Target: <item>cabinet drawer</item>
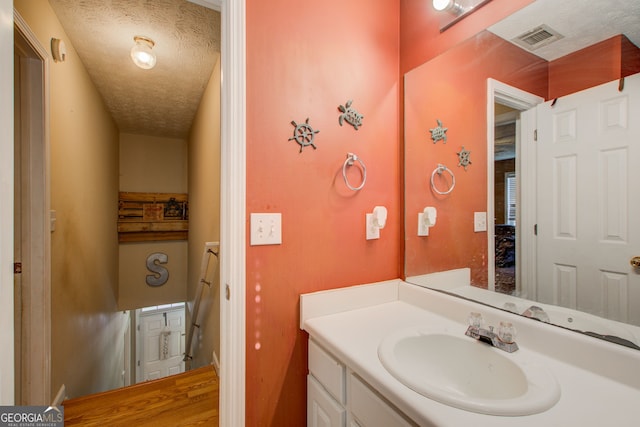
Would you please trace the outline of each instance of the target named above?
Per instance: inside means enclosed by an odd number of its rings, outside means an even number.
[[[310,338],[309,343],[308,352],[309,370],[313,375],[339,403],[344,404],[346,396],[345,373],[345,366],[339,362],[331,355],[319,346],[319,345]]]
[[[357,425],[369,427],[415,427],[416,425],[399,412],[388,402],[381,397],[358,377],[352,373],[349,377],[349,407],[351,412],[351,416],[357,420]]]

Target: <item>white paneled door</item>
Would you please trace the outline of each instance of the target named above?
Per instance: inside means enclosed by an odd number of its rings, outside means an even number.
[[[640,111],[640,74],[625,78],[623,87],[618,80],[541,104],[537,108],[537,187],[538,191],[537,210],[537,297],[538,301],[582,310],[602,317],[640,325],[640,271],[631,267],[630,260],[640,253]]]
[[[178,309],[160,310],[149,313],[142,312],[140,317],[142,340],[143,345],[141,358],[142,380],[146,381],[184,372],[184,356],[185,312],[184,308]]]

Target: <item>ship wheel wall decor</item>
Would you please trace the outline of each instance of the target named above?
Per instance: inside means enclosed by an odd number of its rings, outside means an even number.
[[[288,141],[295,140],[300,146],[300,152],[302,152],[303,148],[307,146],[311,146],[315,149],[318,149],[314,143],[315,136],[320,130],[314,130],[309,123],[309,118],[307,118],[305,122],[298,124],[295,120],[290,123],[295,127],[293,132],[293,136]]]
[[[463,166],[466,172],[467,166],[471,164],[470,156],[471,152],[467,150],[462,145],[461,151],[457,153],[459,160],[458,166]]]

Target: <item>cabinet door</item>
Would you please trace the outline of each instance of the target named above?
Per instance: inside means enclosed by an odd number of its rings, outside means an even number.
[[[333,356],[322,348],[311,339],[309,339],[308,353],[309,373],[313,375],[324,388],[340,403],[344,405],[346,396],[345,375],[345,365],[339,361]]]
[[[354,375],[349,375],[349,402],[351,423],[357,420],[355,425],[359,425],[369,427],[413,427],[416,425],[409,420],[383,399],[367,385]]]
[[[308,391],[307,400],[307,427],[344,427],[346,419],[346,409],[336,401],[312,375],[308,375],[307,380]]]

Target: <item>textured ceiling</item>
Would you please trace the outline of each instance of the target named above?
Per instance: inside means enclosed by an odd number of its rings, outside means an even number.
[[[119,128],[123,132],[173,137],[186,137],[198,105],[220,51],[220,16],[218,12],[184,0],[49,0],[50,3]],[[640,0],[538,0],[488,29],[506,40],[510,40],[544,23],[562,34],[565,38],[533,51],[537,55],[549,61],[618,34],[625,34],[635,45],[640,46]],[[152,38],[156,43],[154,49],[158,59],[156,67],[151,70],[138,69],[130,60],[129,53],[135,34]]]
[[[183,138],[187,136],[196,111],[220,51],[220,13],[184,0],[48,0],[62,25],[121,132],[150,135]],[[154,39],[157,64],[152,70],[144,70],[136,67],[131,60],[129,54],[135,34]]]
[[[564,38],[535,50],[531,53],[549,61],[553,60],[612,37],[619,34],[624,34],[635,46],[640,46],[640,0],[537,0],[488,29],[505,40],[511,40],[532,29],[545,24],[562,34]]]

